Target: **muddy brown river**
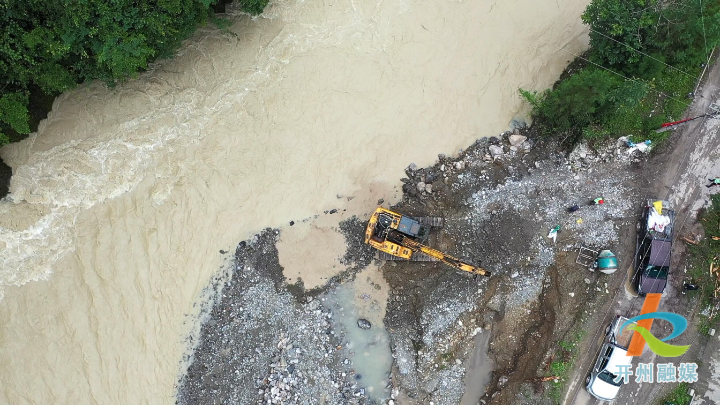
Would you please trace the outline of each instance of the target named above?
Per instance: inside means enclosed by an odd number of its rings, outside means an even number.
[[[588,1],[542,0],[487,1],[331,0],[324,1],[277,1],[258,19],[239,17],[229,33],[206,27],[186,43],[175,59],[159,63],[135,80],[111,90],[96,82],[58,97],[48,118],[26,141],[2,148],[0,155],[14,170],[10,198],[0,203],[0,403],[173,404],[177,378],[185,370],[186,337],[196,332],[204,288],[230,255],[219,254],[265,227],[281,227],[333,208],[359,213],[372,211],[378,198],[396,199],[398,181],[408,163],[431,164],[439,153],[452,155],[478,137],[497,135],[524,109],[517,88],[544,89],[556,79],[573,55],[587,46],[587,35],[579,17]],[[280,256],[289,278],[302,277],[308,286],[323,284],[343,246],[321,226],[306,222],[281,241]]]

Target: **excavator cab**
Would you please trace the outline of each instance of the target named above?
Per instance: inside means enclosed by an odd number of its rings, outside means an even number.
[[[423,218],[419,221],[392,211],[378,207],[369,220],[365,235],[365,242],[380,251],[381,260],[384,256],[392,259],[399,258],[409,260],[418,260],[420,256],[428,259],[422,261],[440,261],[454,268],[477,275],[490,276],[490,272],[479,267],[471,265],[451,256],[425,245],[429,235],[430,227],[442,224],[441,218]],[[422,253],[416,256],[415,253]]]

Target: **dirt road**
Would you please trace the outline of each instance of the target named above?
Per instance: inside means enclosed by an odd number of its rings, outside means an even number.
[[[648,198],[660,198],[668,200],[674,204],[677,215],[676,222],[676,236],[692,231],[697,227],[695,220],[697,212],[708,200],[709,189],[704,186],[709,178],[720,175],[720,135],[720,119],[716,118],[692,121],[676,131],[667,144],[647,163],[643,181]],[[584,387],[585,378],[595,360],[601,341],[601,331],[617,313],[636,317],[642,305],[642,298],[634,297],[628,285],[633,273],[628,268],[628,278],[623,286],[616,280],[614,299],[610,299],[600,313],[605,313],[604,318],[598,319],[586,343],[587,347],[579,362],[564,401],[565,404],[598,404],[605,403],[591,398]],[[694,301],[682,294],[683,275],[685,267],[685,245],[676,239],[671,265],[670,282],[661,302],[659,310],[678,313],[689,318],[694,310]],[[716,58],[693,102],[686,113],[688,118],[705,113],[710,104],[720,96],[720,67]],[[662,396],[665,385],[657,383],[639,384],[632,381],[622,388],[615,404],[653,403]],[[661,359],[646,349],[644,355],[634,361],[634,366],[638,363],[693,362],[702,356],[698,354],[702,348],[698,344],[682,357],[677,359]],[[635,244],[631,237],[624,244],[623,257],[632,257]],[[683,339],[692,344],[698,341],[692,325],[685,334]],[[706,366],[700,370],[700,382],[710,377]],[[693,404],[713,403],[711,399],[698,397]],[[666,325],[656,323],[653,327],[653,332]],[[662,332],[655,335],[663,336]]]

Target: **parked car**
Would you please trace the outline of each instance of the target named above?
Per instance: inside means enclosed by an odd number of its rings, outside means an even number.
[[[634,261],[634,282],[639,296],[644,296],[649,293],[662,293],[666,287],[670,269],[673,235],[675,220],[675,213],[669,201],[659,200],[648,200],[637,227],[637,234],[636,253]]]
[[[633,333],[633,331],[627,329],[619,330],[628,319],[617,315],[615,319],[610,323],[606,329],[605,339],[592,369],[586,379],[586,390],[594,397],[603,401],[610,401],[616,398],[621,386],[624,382],[621,380],[616,382],[619,372],[620,365],[631,365],[633,357],[627,355],[627,349],[630,343]]]

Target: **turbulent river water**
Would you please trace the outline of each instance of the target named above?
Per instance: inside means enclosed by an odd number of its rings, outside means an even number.
[[[452,154],[477,138],[501,133],[522,107],[517,88],[544,89],[554,81],[573,55],[586,47],[587,36],[579,18],[588,1],[556,0],[468,1],[357,0],[295,1],[279,0],[257,19],[239,17],[228,33],[206,27],[185,44],[175,59],[157,64],[139,78],[112,90],[96,82],[58,97],[49,116],[26,141],[2,148],[0,155],[14,169],[10,199],[0,202],[0,376],[0,403],[174,403],[174,384],[186,365],[181,361],[188,348],[185,338],[195,332],[203,289],[224,263],[220,249],[233,251],[236,244],[264,227],[287,227],[288,222],[354,203],[356,212],[371,211],[378,198],[394,198],[393,189],[408,163],[431,164],[438,153]],[[300,276],[316,285],[325,279],[311,275],[315,251],[300,248],[280,251],[290,278]],[[319,230],[298,230],[297,241]],[[359,197],[350,203],[336,195]]]

